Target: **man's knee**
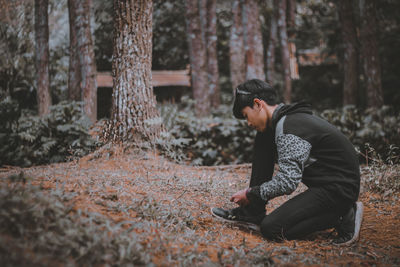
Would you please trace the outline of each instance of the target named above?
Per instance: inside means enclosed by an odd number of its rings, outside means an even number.
[[[278,219],[274,218],[270,216],[266,216],[262,222],[260,226],[260,230],[264,238],[271,240],[282,240],[283,238],[283,223]]]

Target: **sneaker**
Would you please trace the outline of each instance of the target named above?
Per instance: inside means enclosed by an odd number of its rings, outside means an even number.
[[[260,231],[260,227],[258,226],[262,223],[261,222],[265,216],[265,212],[257,215],[252,215],[248,214],[245,209],[241,207],[238,207],[233,209],[227,210],[220,208],[211,208],[211,214],[215,217],[222,221],[227,222],[233,223],[244,228],[255,231]]]
[[[356,202],[354,205],[340,220],[339,226],[336,227],[336,231],[338,232],[338,236],[333,242],[334,244],[341,245],[349,245],[357,241],[359,237],[360,230],[363,216],[363,204],[360,202]]]

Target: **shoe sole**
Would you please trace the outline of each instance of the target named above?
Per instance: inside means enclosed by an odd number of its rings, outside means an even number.
[[[213,217],[214,217],[223,222],[225,222],[230,223],[249,230],[260,232],[260,228],[258,225],[251,223],[243,221],[234,221],[226,219],[214,213],[213,210],[214,207],[211,207],[210,211]]]
[[[356,202],[356,206],[355,223],[355,228],[353,238],[348,241],[344,243],[340,244],[340,246],[347,246],[352,244],[358,240],[359,238],[360,231],[363,218],[363,212],[364,208],[362,202],[358,202],[360,201]]]

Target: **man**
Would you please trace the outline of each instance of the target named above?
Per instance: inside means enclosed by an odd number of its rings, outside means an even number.
[[[212,208],[212,214],[222,220],[243,224],[260,230],[264,237],[272,240],[295,239],[304,237],[314,232],[335,227],[339,236],[333,241],[338,244],[349,244],[357,240],[361,224],[363,209],[362,202],[357,202],[360,185],[360,177],[358,157],[353,145],[339,130],[324,120],[312,114],[309,105],[302,103],[289,105],[277,104],[277,93],[269,84],[260,80],[254,79],[245,82],[237,87],[233,109],[234,117],[241,119],[246,119],[249,126],[257,130],[251,176],[249,188],[241,190],[232,196],[231,200],[241,206],[230,210],[219,208]],[[309,188],[288,201],[266,216],[265,207],[267,201],[279,196],[292,193],[301,181]],[[273,175],[275,160],[278,164],[279,170]]]

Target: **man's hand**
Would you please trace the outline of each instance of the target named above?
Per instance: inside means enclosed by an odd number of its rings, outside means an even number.
[[[245,190],[238,191],[237,193],[233,194],[231,198],[230,199],[231,202],[234,202],[238,204],[239,205],[244,206],[249,204],[249,200],[248,200],[246,195],[247,189],[243,189]]]

